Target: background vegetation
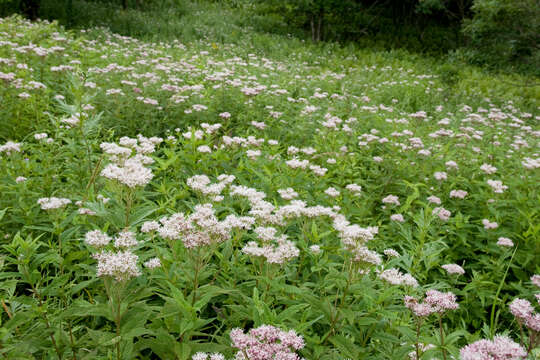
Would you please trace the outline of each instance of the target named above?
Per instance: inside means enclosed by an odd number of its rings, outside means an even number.
[[[0,5],[0,15],[21,12],[31,18],[57,19],[63,24],[78,28],[104,24],[119,33],[130,36],[154,36],[161,39],[202,37],[202,33],[182,19],[186,12],[197,12],[200,7],[208,9],[208,2],[213,3],[217,12],[226,7],[235,9],[232,23],[242,27],[251,26],[257,31],[286,34],[314,41],[337,41],[341,43],[353,42],[361,47],[385,49],[405,48],[409,51],[437,55],[505,71],[518,71],[538,75],[539,68],[540,0],[298,0],[201,0],[197,2],[178,0],[1,0]],[[223,37],[231,37],[231,30],[215,27]],[[221,22],[219,16],[208,18],[209,22],[216,25]]]

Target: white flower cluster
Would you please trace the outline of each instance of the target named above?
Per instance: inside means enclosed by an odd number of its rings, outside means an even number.
[[[298,193],[292,188],[288,187],[290,188],[283,189],[279,189],[278,192],[282,199],[287,200],[291,200],[297,197],[298,197]]]
[[[46,133],[37,133],[33,135],[36,140],[41,140],[46,139],[48,138],[48,134]]]
[[[80,113],[78,113],[72,114],[72,115],[61,120],[61,122],[65,124],[69,127],[73,127],[77,126],[80,122],[81,118],[85,118],[88,117],[88,114],[84,112]]]
[[[497,168],[489,164],[488,164],[485,163],[480,166],[480,170],[481,170],[487,174],[492,174],[496,172],[497,170]]]
[[[250,229],[254,222],[254,218],[244,217],[229,216],[222,221],[217,220],[212,204],[197,204],[192,214],[186,217],[183,213],[177,213],[159,220],[161,224],[156,230],[162,238],[169,240],[182,240],[186,248],[191,248],[208,245],[225,241],[231,237],[231,231],[235,228],[239,228]],[[154,229],[154,225],[150,228]]]
[[[441,199],[435,196],[432,195],[427,198],[427,199],[429,203],[433,203],[439,205],[441,204]]]
[[[379,254],[370,250],[366,247],[366,243],[373,239],[378,232],[378,228],[374,227],[363,228],[355,224],[350,226],[350,222],[346,220],[345,216],[340,214],[335,216],[333,224],[334,229],[337,230],[341,238],[342,243],[346,249],[352,253],[354,257],[354,261],[375,265],[380,265],[382,261]]]
[[[401,205],[400,204],[399,198],[397,196],[393,195],[389,195],[382,199],[382,202],[385,204],[393,204],[397,206]]]
[[[120,138],[119,145],[112,143],[102,143],[100,146],[104,152],[108,154],[111,162],[101,172],[101,176],[117,181],[131,188],[138,186],[143,186],[149,183],[153,177],[152,171],[143,165],[153,163],[152,159],[145,155],[155,152],[155,146],[164,140],[156,137],[147,138],[139,134],[136,139],[125,137]],[[135,155],[131,154],[135,151]]]
[[[487,219],[483,219],[482,221],[482,225],[483,223],[485,229],[488,230],[494,229],[498,228],[498,223],[496,222],[491,222]]]
[[[306,216],[310,218],[324,216],[335,217],[336,213],[333,208],[329,208],[321,206],[308,207],[305,202],[298,200],[294,200],[289,204],[277,208],[271,203],[264,200],[266,194],[245,186],[233,186],[231,188],[230,195],[237,196],[246,197],[252,206],[249,214],[257,218],[262,223],[274,224],[281,225],[285,225],[285,220],[297,217]]]
[[[128,248],[136,246],[138,243],[136,239],[135,233],[130,231],[123,231],[119,233],[118,234],[115,240],[114,246],[117,248]]]
[[[294,169],[299,168],[305,169],[307,168],[309,164],[309,160],[301,160],[297,158],[294,158],[285,162],[290,167]]]
[[[98,277],[108,276],[113,277],[116,281],[121,282],[126,281],[141,274],[137,264],[138,256],[133,253],[130,248],[138,244],[135,233],[127,230],[118,233],[114,240],[114,251],[104,250],[113,240],[109,235],[99,230],[95,230],[85,233],[85,243],[99,250],[99,252],[91,256],[98,261],[97,270]],[[145,262],[145,266],[149,268],[154,268],[160,266],[154,262],[149,267]]]
[[[222,242],[230,239],[232,229],[243,229],[250,230],[256,222],[260,225],[254,230],[262,244],[252,241],[243,248],[244,253],[256,256],[264,256],[268,262],[281,264],[290,259],[298,256],[299,251],[293,242],[287,240],[285,235],[277,236],[278,229],[266,225],[286,225],[287,220],[304,216],[310,218],[326,216],[334,220],[334,227],[340,235],[345,246],[354,253],[355,261],[362,261],[373,264],[380,264],[380,255],[369,250],[363,245],[377,233],[377,228],[362,229],[357,225],[350,225],[344,216],[338,213],[340,207],[307,206],[305,202],[300,200],[293,200],[288,204],[278,207],[265,200],[266,194],[255,189],[244,186],[230,185],[229,195],[247,198],[251,206],[248,216],[241,217],[231,214],[219,222],[210,203],[195,205],[195,211],[187,217],[184,213],[177,213],[159,220],[159,222],[151,221],[144,223],[141,228],[141,232],[151,232],[155,231],[163,238],[167,240],[181,240],[186,248],[192,248]],[[213,184],[206,175],[195,175],[187,180],[188,185],[193,189],[208,195],[220,196],[224,188],[235,180],[234,176],[222,174],[218,178],[219,182]],[[291,188],[278,190],[282,198],[292,198],[299,195]]]
[[[196,175],[187,179],[187,185],[194,190],[198,191],[205,195],[209,195],[214,196],[214,200],[220,200],[219,196],[225,188],[235,180],[235,176],[231,175],[223,174],[218,176],[218,183],[211,183],[211,180],[205,175]]]
[[[197,352],[196,354],[192,356],[192,360],[225,360],[225,356],[223,354],[219,353],[212,353]]]
[[[429,344],[419,343],[418,345],[420,352],[420,354],[422,354],[428,350],[431,349],[435,348],[435,345],[431,344]],[[409,352],[408,355],[410,360],[419,360],[417,357],[416,350]]]
[[[533,169],[540,168],[540,158],[536,158],[536,159],[525,157],[523,161],[522,160],[522,165],[527,169]]]
[[[443,207],[437,207],[432,210],[432,214],[438,216],[440,220],[445,221],[445,222],[448,221],[451,215],[451,212]]]
[[[262,247],[256,241],[250,241],[242,250],[246,255],[265,257],[267,262],[270,263],[282,264],[289,260],[298,256],[299,254],[299,250],[292,241],[287,240],[286,235],[276,236],[277,229],[272,227],[257,227],[254,231],[262,242]]]
[[[434,178],[439,181],[442,181],[447,180],[447,176],[446,172],[435,172],[434,174]]]
[[[400,256],[400,254],[395,250],[391,248],[387,249],[386,248],[383,252],[386,256],[390,257],[394,257],[399,258]]]
[[[152,258],[144,263],[144,266],[149,269],[155,269],[161,267],[161,263],[159,258]]]
[[[463,199],[468,195],[468,192],[463,190],[451,190],[450,194],[450,198],[454,198]]]
[[[326,192],[324,193],[331,197],[335,197],[334,198],[340,195],[340,192],[336,189],[332,187],[328,187],[324,192]]]
[[[145,167],[139,160],[133,159],[127,159],[123,165],[111,164],[107,165],[101,172],[101,176],[113,180],[115,180],[131,188],[138,186],[143,186],[149,183],[153,177],[151,170]]]
[[[248,136],[247,138],[239,137],[240,136],[231,137],[224,135],[222,138],[223,144],[220,146],[223,148],[236,145],[240,145],[242,147],[247,147],[251,146],[255,147],[259,147],[265,142],[265,138],[258,138],[258,139],[253,136]]]
[[[255,241],[250,241],[242,250],[245,254],[253,256],[260,256],[265,257],[267,262],[270,263],[282,264],[289,260],[298,256],[299,254],[299,250],[292,241],[286,240],[282,238],[278,238],[276,241],[277,245],[267,245],[259,246]]]
[[[85,235],[85,242],[89,245],[98,248],[104,247],[108,245],[111,241],[111,237],[105,233],[99,230],[92,230],[94,231],[87,232]]]
[[[56,209],[64,207],[72,202],[70,199],[64,198],[51,197],[49,198],[45,197],[47,198],[41,198],[36,201],[40,205],[42,210],[49,210]]]
[[[440,267],[447,271],[448,274],[454,274],[461,275],[465,274],[465,270],[460,266],[456,264],[445,264]]]
[[[313,245],[309,247],[309,248],[313,254],[317,255],[321,253],[321,249],[319,245]]]
[[[145,221],[141,227],[141,232],[146,233],[156,231],[160,228],[160,224],[156,221]]]
[[[417,280],[411,275],[407,273],[405,274],[401,273],[398,269],[392,268],[393,269],[384,270],[379,274],[379,278],[394,285],[402,285],[414,287],[418,286]]]
[[[16,152],[20,152],[21,150],[20,146],[22,145],[20,143],[16,143],[11,141],[7,141],[4,145],[0,145],[0,153],[6,153],[7,155],[11,155],[11,153]]]
[[[273,227],[258,227],[254,229],[254,231],[258,236],[258,238],[264,242],[269,242],[278,238],[276,238],[277,229]]]
[[[362,187],[354,183],[350,184],[349,183],[346,187],[346,189],[350,191],[354,194],[356,195],[360,195],[361,191],[362,191]]]
[[[204,132],[208,134],[212,134],[219,130],[220,129],[222,125],[220,124],[212,124],[202,123],[201,126],[204,130]]]
[[[495,193],[502,193],[509,188],[507,187],[509,186],[503,185],[502,181],[498,180],[487,180],[487,184],[492,188]]]
[[[138,255],[133,254],[130,250],[115,252],[105,251],[92,255],[98,261],[97,270],[97,276],[101,277],[108,276],[112,277],[119,282],[123,282],[135,277],[139,277],[141,273],[137,265]]]
[[[515,246],[514,245],[513,241],[511,239],[504,237],[499,237],[497,242],[496,244],[500,246],[511,247]]]
[[[96,212],[92,210],[87,208],[82,207],[78,209],[78,214],[83,215],[85,215],[94,216],[98,214]]]

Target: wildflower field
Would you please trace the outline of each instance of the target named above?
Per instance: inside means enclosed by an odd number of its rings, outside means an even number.
[[[329,44],[317,45],[290,38],[243,31],[247,41],[227,44],[209,37],[190,41],[151,42],[120,36],[102,28],[67,31],[55,23],[28,21],[16,16],[0,19],[0,355],[4,359],[356,360],[361,359],[540,359],[540,88],[518,86],[521,77],[486,74],[479,69],[442,64],[400,51],[375,52]]]

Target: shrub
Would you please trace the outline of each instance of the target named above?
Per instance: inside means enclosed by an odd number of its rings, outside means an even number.
[[[511,65],[521,70],[534,70],[538,72],[540,60],[539,42],[540,38],[540,8],[538,0],[476,0],[472,8],[474,14],[473,18],[464,23],[463,31],[470,39],[470,46],[472,50],[469,58],[479,64],[504,65]]]

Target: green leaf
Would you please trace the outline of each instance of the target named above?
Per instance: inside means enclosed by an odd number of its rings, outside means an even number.
[[[335,335],[329,338],[330,342],[340,350],[342,356],[351,358],[352,359],[360,359],[362,354],[364,353],[364,349],[356,344],[350,339],[346,337],[339,335]]]

